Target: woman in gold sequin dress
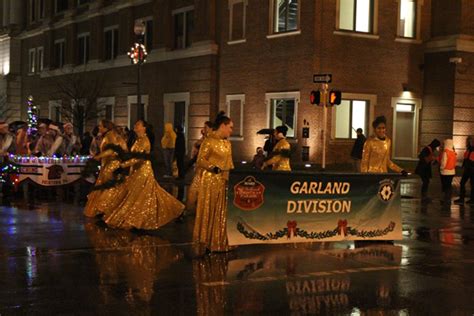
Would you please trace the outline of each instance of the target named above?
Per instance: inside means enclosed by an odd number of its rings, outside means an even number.
[[[107,120],[101,120],[98,127],[99,128],[99,132],[103,137],[100,146],[100,153],[94,156],[95,160],[101,161],[100,172],[95,185],[97,186],[102,185],[108,181],[112,180],[114,171],[120,167],[120,161],[117,154],[114,150],[106,147],[109,145],[119,145],[123,150],[127,150],[126,142],[116,131],[113,123]],[[84,214],[89,217],[93,217],[99,214],[104,214],[105,212],[104,201],[110,200],[117,193],[112,189],[107,189],[105,190],[95,190],[88,194],[88,200],[84,210]]]
[[[200,247],[200,251],[206,249],[213,251],[221,252],[229,250],[228,244],[226,227],[227,215],[227,184],[229,177],[229,171],[234,168],[232,158],[231,143],[226,139],[230,137],[233,127],[231,119],[226,116],[221,112],[216,119],[214,126],[214,132],[209,135],[203,142],[200,149],[197,162],[197,167],[202,169],[200,186],[197,203],[196,216],[193,237],[194,242]]]
[[[111,227],[129,229],[134,228],[148,230],[155,230],[181,215],[184,209],[184,205],[167,192],[159,185],[155,179],[150,159],[133,158],[122,163],[120,167],[125,168],[131,167],[131,174],[119,188],[120,192],[117,198],[120,202],[110,215],[105,217],[105,222]],[[134,130],[137,135],[137,139],[131,149],[132,153],[150,154],[151,148],[150,141],[146,134],[147,125],[145,121],[139,120],[135,125]]]
[[[286,139],[286,135],[288,128],[285,126],[278,126],[274,132],[275,139],[279,140],[273,149],[272,154],[272,158],[266,161],[262,166],[262,170],[268,166],[272,166],[272,170],[283,171],[291,171],[290,160],[290,155],[291,147]]]
[[[378,116],[372,124],[375,132],[375,135],[367,140],[364,145],[362,161],[361,162],[361,173],[387,173],[389,169],[398,173],[407,174],[407,172],[392,162],[390,158],[391,140],[386,135],[386,120],[384,116]]]

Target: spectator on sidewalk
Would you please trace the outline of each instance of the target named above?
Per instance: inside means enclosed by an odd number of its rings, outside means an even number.
[[[173,129],[173,125],[170,123],[165,123],[164,135],[161,140],[161,143],[163,150],[165,169],[165,173],[164,177],[172,177],[173,173],[172,171],[172,167],[174,155],[176,139],[177,136]]]
[[[354,171],[360,173],[361,169],[361,163],[364,144],[366,140],[366,138],[363,134],[363,129],[359,127],[356,131],[357,135],[357,138],[354,143],[351,153],[351,157],[353,161]]]
[[[456,160],[456,154],[454,150],[453,141],[452,139],[445,139],[444,142],[443,151],[441,155],[440,166],[440,173],[442,188],[443,196],[443,200],[447,203],[451,201],[452,187],[452,181],[455,174]]]
[[[440,145],[440,141],[434,138],[431,143],[427,146],[422,149],[418,156],[419,160],[415,170],[415,173],[421,177],[422,183],[422,187],[421,194],[423,202],[428,202],[430,200],[427,194],[430,180],[432,177],[432,162],[436,161],[435,152]]]
[[[261,170],[266,158],[262,147],[257,147],[256,154],[254,156],[252,161],[251,164],[254,169]]]
[[[466,150],[464,154],[463,165],[463,174],[460,183],[460,194],[459,198],[454,201],[457,204],[464,204],[464,202],[466,191],[466,184],[469,180],[471,189],[470,200],[466,203],[473,205],[474,203],[474,188],[473,190],[474,184],[474,136],[470,136],[466,138]]]

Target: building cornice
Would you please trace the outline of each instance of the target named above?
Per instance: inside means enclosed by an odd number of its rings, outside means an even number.
[[[455,35],[439,37],[433,38],[425,43],[425,53],[447,52],[452,51],[456,51],[474,53],[474,36],[459,34],[460,35]]]
[[[148,55],[146,63],[144,67],[148,64],[166,61],[178,60],[182,59],[206,56],[214,55],[218,55],[218,45],[210,41],[196,42],[190,47],[186,49],[169,51],[162,49],[158,49],[153,51]],[[129,66],[133,67],[128,56],[126,55],[120,55],[115,60],[100,62],[97,60],[91,60],[86,66],[82,65],[78,66],[66,65],[61,69],[49,70],[45,69],[40,75],[41,78],[55,77],[75,73],[96,71],[112,69]]]

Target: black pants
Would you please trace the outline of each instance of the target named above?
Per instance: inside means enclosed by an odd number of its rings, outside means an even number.
[[[185,170],[184,159],[184,155],[176,155],[176,159],[178,171],[178,177],[180,178],[184,178],[185,176]]]
[[[430,181],[430,177],[425,176],[421,176],[422,184],[421,195],[422,193],[422,198],[427,197],[427,194]]]
[[[465,187],[467,182],[470,181],[471,189],[471,199],[474,199],[473,180],[474,182],[474,171],[467,170],[465,169],[462,176],[460,183],[460,198],[463,199],[465,198]]]
[[[452,183],[454,175],[441,175],[441,178],[442,190],[444,194],[444,198],[446,199],[450,199],[451,198],[452,190]]]

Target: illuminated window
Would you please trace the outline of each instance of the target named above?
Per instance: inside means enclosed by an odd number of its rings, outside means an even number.
[[[412,38],[416,38],[416,27],[417,5],[415,0],[400,0],[399,10],[398,33],[398,37]]]
[[[339,29],[344,30],[359,32],[372,33],[373,31],[374,2],[374,0],[339,0]]]
[[[273,27],[273,33],[279,33],[284,32],[295,31],[299,29],[299,5],[298,0],[273,0],[273,17],[272,21]]]
[[[194,26],[194,6],[185,8],[173,11],[174,39],[174,49],[181,49],[186,48],[191,46],[192,42],[192,37]]]
[[[269,107],[269,115],[270,113],[269,122],[270,128],[275,128],[282,125],[286,126],[288,129],[287,133],[287,137],[292,138],[296,138],[297,110],[300,96],[300,92],[285,92],[281,93],[270,93],[266,94],[266,102]]]
[[[357,138],[356,130],[361,127],[366,135],[368,129],[369,113],[369,102],[366,100],[349,100],[343,99],[340,105],[334,107],[335,119],[335,138],[340,139],[353,139]]]

